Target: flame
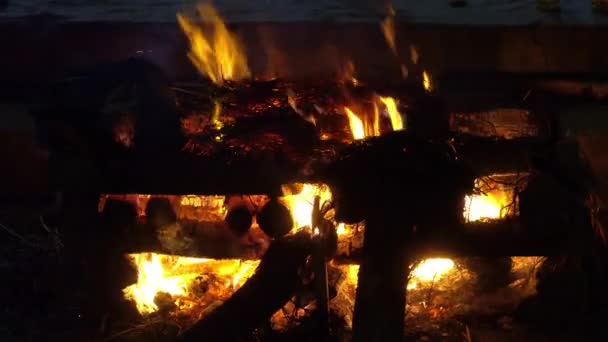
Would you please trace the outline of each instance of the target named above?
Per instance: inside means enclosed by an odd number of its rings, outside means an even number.
[[[399,58],[399,54],[396,47],[396,39],[394,18],[396,13],[393,7],[389,4],[387,8],[387,15],[385,19],[381,22],[380,26],[386,42],[389,47],[395,56]],[[408,70],[405,64],[401,64],[400,66],[402,77],[405,79],[408,75]]]
[[[224,259],[220,260],[175,256],[152,253],[129,254],[129,256],[138,273],[137,283],[129,286],[123,290],[125,298],[134,302],[138,311],[143,314],[149,314],[160,310],[155,300],[158,294],[162,293],[170,295],[175,304],[179,306],[181,298],[196,297],[191,285],[197,278],[206,275],[213,274],[216,283],[212,284],[224,291],[210,293],[207,289],[208,295],[214,295],[216,300],[224,300],[240,287],[254,272],[260,261],[243,261],[235,259]]]
[[[494,182],[491,177],[486,177],[475,180],[475,185],[482,193],[465,196],[465,205],[463,213],[466,222],[486,221],[504,218],[510,213],[510,207],[514,202],[515,193],[513,188],[506,187]],[[510,175],[495,175],[492,177],[507,177]]]
[[[450,272],[454,268],[454,264],[453,260],[446,258],[431,258],[423,261],[419,264],[416,267],[411,273],[410,281],[408,282],[407,289],[414,289],[421,283],[425,283],[438,281]]]
[[[332,195],[330,189],[326,185],[308,184],[303,184],[300,193],[290,193],[288,187],[283,187],[283,191],[287,194],[282,199],[291,212],[294,223],[294,231],[307,227],[312,229],[312,217],[315,199],[316,196],[319,196],[319,203],[322,204],[332,199]]]
[[[500,200],[492,196],[485,194],[479,195],[465,196],[465,213],[464,213],[466,221],[471,222],[495,219],[500,219],[502,216],[502,209],[503,207]]]
[[[349,123],[350,128],[353,136],[353,139],[358,140],[364,139],[366,136],[363,124],[363,122],[352,110],[345,106],[344,110],[348,117]]]
[[[344,111],[348,118],[351,131],[354,140],[360,140],[370,136],[380,136],[382,132],[380,128],[380,113],[379,106],[385,107],[384,108],[383,112],[389,117],[391,125],[393,131],[401,130],[404,129],[404,123],[401,114],[398,109],[398,101],[389,96],[383,97],[378,95],[377,100],[373,104],[373,113],[371,123],[367,120],[369,116],[358,116],[353,110],[347,106],[344,107]]]
[[[395,55],[397,55],[395,40],[395,29],[394,20],[395,12],[392,6],[393,5],[389,5],[387,9],[388,13],[386,18],[380,24],[382,32],[389,48],[392,50]]]
[[[222,18],[214,7],[210,4],[204,4],[198,7],[198,14],[205,20],[209,21],[211,25],[211,34],[205,34],[202,29],[183,15],[178,13],[177,16],[178,23],[190,41],[191,48],[188,54],[188,56],[194,65],[200,72],[208,77],[216,84],[221,84],[226,80],[240,80],[248,78],[251,74],[248,65],[246,56],[238,38],[235,34],[229,31]]]
[[[430,258],[424,260],[417,265],[415,269],[410,272],[410,279],[407,285],[408,290],[417,288],[420,285],[438,281],[453,271],[455,265],[453,259],[443,258]],[[357,285],[358,277],[359,265],[348,265],[346,276],[348,283]]]
[[[336,232],[338,236],[341,236],[346,234],[346,228],[344,223],[339,223],[336,228]]]
[[[384,97],[380,96],[379,98],[386,107],[391,123],[393,131],[401,130],[404,129],[404,126],[401,114],[400,113],[397,108],[397,101],[391,97]]]
[[[423,80],[423,85],[424,89],[428,92],[432,91],[434,87],[430,74],[425,70],[424,70],[422,74]]]

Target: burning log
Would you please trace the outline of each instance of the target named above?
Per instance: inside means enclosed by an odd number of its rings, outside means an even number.
[[[334,191],[336,202],[336,217],[339,221],[352,222],[367,220],[353,325],[354,341],[402,341],[405,300],[404,288],[411,251],[406,248],[406,241],[417,234],[427,235],[438,229],[444,232],[446,227],[461,223],[464,194],[473,189],[473,175],[456,159],[452,148],[448,145],[413,136],[407,133],[397,132],[380,138],[370,139],[345,150],[342,155],[330,168],[327,181]],[[394,196],[397,194],[408,194],[408,196]]]
[[[307,234],[301,233],[296,235],[275,241],[270,247],[261,262],[255,274],[231,297],[221,306],[216,309],[204,319],[182,334],[178,340],[183,341],[232,341],[247,340],[255,328],[259,327],[269,320],[271,316],[287,302],[300,283],[298,269],[304,265],[312,250],[311,240]],[[236,326],[233,322],[239,322]]]

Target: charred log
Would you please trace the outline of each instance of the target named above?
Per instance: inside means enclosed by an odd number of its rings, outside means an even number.
[[[228,212],[226,216],[225,220],[229,227],[233,232],[239,236],[245,235],[250,228],[253,220],[252,215],[249,210],[245,205],[239,205]]]
[[[294,223],[290,212],[284,205],[279,202],[277,198],[273,198],[267,203],[266,203],[257,216],[257,219],[261,229],[269,236],[275,238],[279,238],[288,233],[293,227]]]
[[[408,274],[407,266],[412,261],[408,259],[409,251],[404,248],[404,242],[409,233],[407,222],[377,212],[368,216],[362,262],[359,272],[353,323],[353,341],[359,342],[368,341],[402,341],[404,334],[404,323],[406,295],[404,291]]]
[[[449,144],[412,136],[406,132],[397,132],[377,138],[368,139],[361,143],[356,143],[343,150],[337,160],[320,173],[323,180],[332,187],[337,209],[336,215],[338,221],[352,223],[359,222],[366,217],[370,209],[378,206],[379,201],[394,200],[407,209],[407,215],[411,215],[411,220],[414,224],[440,227],[461,221],[464,195],[473,189],[474,173],[456,158],[453,148]],[[410,196],[399,196],[406,193]],[[435,215],[439,211],[443,215]]]
[[[179,341],[245,341],[249,339],[253,330],[263,324],[270,319],[271,315],[284,305],[295,291],[300,281],[298,270],[306,261],[312,250],[310,239],[305,233],[284,239],[275,241],[264,256],[255,274],[229,299],[221,306],[180,336]],[[238,321],[238,325],[233,324]]]

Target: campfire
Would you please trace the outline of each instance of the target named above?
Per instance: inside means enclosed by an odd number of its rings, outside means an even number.
[[[210,196],[184,195],[162,197],[175,205],[177,222],[160,228],[156,233],[162,247],[158,251],[128,254],[128,258],[137,272],[137,282],[123,289],[125,298],[131,302],[143,317],[161,316],[181,329],[187,329],[213,311],[233,295],[255,273],[265,249],[271,242],[254,220],[247,237],[239,237],[239,243],[261,239],[263,248],[236,259],[194,257],[185,255],[192,252],[193,241],[184,230],[190,222],[209,223],[213,222],[217,230],[230,234],[226,218],[231,209],[238,208],[236,197],[246,197],[250,208],[255,211],[254,205],[262,206],[269,201],[268,196]],[[475,285],[479,270],[468,266],[467,258],[428,258],[419,260],[409,266],[411,270],[404,289],[408,291],[407,320],[419,324],[426,319],[441,321],[468,311],[484,311],[484,303],[467,304],[475,297]],[[348,224],[336,222],[334,208],[329,208],[324,215],[333,223],[337,237],[337,259],[329,262],[327,272],[332,295],[329,302],[330,315],[344,322],[344,329],[351,329],[358,278],[359,266],[348,261],[363,245],[364,223]],[[289,235],[304,231],[313,236],[319,234],[318,228],[313,230],[313,215],[315,204],[328,208],[332,201],[331,190],[324,184],[285,184],[281,201],[290,211],[294,223]],[[463,213],[466,222],[506,219],[506,208],[514,198],[514,190],[506,180],[521,180],[515,175],[495,176],[484,180],[494,179],[494,188],[486,183],[483,194],[467,196]],[[510,265],[511,280],[507,290],[511,297],[502,306],[513,306],[534,293],[534,275],[544,258],[540,257],[512,257]],[[271,316],[269,325],[278,332],[287,331],[299,325],[303,320],[310,319],[311,313],[318,309],[318,298],[296,293],[288,302]],[[130,201],[137,209],[141,220],[147,220],[146,215],[154,215],[147,209],[152,198],[160,197],[147,195],[103,195],[98,208],[103,212],[106,201],[119,199]],[[196,229],[205,229],[203,224]]]
[[[87,259],[95,269],[111,270],[126,259],[131,268],[120,282],[121,294],[114,288],[107,290],[129,317],[111,326],[110,339],[145,340],[151,330],[184,340],[289,340],[294,336],[335,337],[340,340],[400,340],[405,332],[433,331],[463,317],[507,317],[537,292],[537,282],[550,266],[550,256],[584,248],[598,228],[596,199],[584,175],[585,166],[576,148],[556,144],[558,124],[525,107],[472,110],[442,92],[440,79],[425,66],[424,53],[411,43],[406,53],[398,47],[392,7],[378,28],[395,65],[393,79],[365,79],[350,56],[333,55],[337,65],[333,77],[302,79],[282,78],[276,64],[268,66],[269,74],[260,73],[252,60],[263,55],[269,64],[281,59],[276,48],[253,52],[211,4],[202,4],[195,13],[179,13],[176,19],[186,41],[193,74],[189,82],[169,82],[159,68],[143,60],[132,60],[62,84],[41,116],[64,115],[55,121],[74,121],[81,135],[62,128],[49,134],[49,140],[58,151],[56,164],[70,174],[56,182],[99,195],[96,212],[104,244]],[[81,124],[81,108],[99,107],[95,124]],[[84,89],[91,93],[73,101],[73,94]],[[528,91],[528,96],[542,103],[542,96]],[[565,168],[566,161],[579,165]]]

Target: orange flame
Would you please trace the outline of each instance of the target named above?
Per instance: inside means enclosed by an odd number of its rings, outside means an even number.
[[[398,109],[398,101],[389,96],[377,96],[377,97],[373,104],[373,114],[370,121],[368,116],[364,115],[358,115],[349,107],[345,105],[344,110],[348,118],[351,131],[354,140],[360,140],[370,136],[380,136],[382,132],[380,128],[380,106],[384,107],[384,112],[390,118],[391,127],[393,131],[401,130],[405,128],[404,122],[401,114]]]
[[[183,15],[178,13],[177,16],[178,23],[190,41],[191,47],[188,56],[197,69],[203,74],[210,78],[215,84],[221,84],[226,80],[240,80],[248,78],[251,74],[247,62],[246,56],[237,36],[228,30],[222,18],[214,7],[210,4],[204,4],[198,7],[198,14],[205,20],[209,21],[212,27],[211,34],[207,35],[202,29]]]
[[[344,110],[348,117],[349,123],[350,128],[353,136],[353,139],[358,140],[364,139],[366,136],[364,128],[363,122],[352,110],[347,107],[344,107]]]
[[[381,22],[380,26],[386,42],[389,47],[395,56],[399,58],[399,54],[397,50],[396,43],[395,25],[394,18],[396,13],[391,4],[387,9],[387,17]],[[403,79],[407,78],[408,74],[407,68],[405,64],[400,64],[401,72]]]
[[[294,231],[307,227],[312,229],[312,219],[315,197],[319,196],[319,203],[322,204],[332,199],[332,195],[328,186],[315,184],[301,184],[302,188],[298,193],[290,193],[289,187],[283,187],[283,191],[285,195],[282,199],[285,204],[290,210],[294,223]]]
[[[481,191],[479,194],[469,195],[465,196],[465,206],[463,214],[466,222],[486,221],[504,218],[517,209],[509,206],[514,203],[515,194],[514,189],[507,186],[503,186],[495,182],[489,177],[475,180],[475,187]],[[494,175],[491,177],[509,177],[509,175]]]
[[[392,6],[393,5],[389,5],[387,9],[388,13],[386,18],[381,22],[380,26],[386,41],[389,47],[396,56],[397,54],[395,39],[395,29],[394,20],[395,12]]]
[[[386,107],[391,123],[392,129],[395,131],[404,129],[404,125],[402,117],[400,113],[397,108],[398,103],[394,98],[390,97],[384,97],[380,96],[379,98]]]
[[[155,300],[158,294],[162,293],[170,295],[175,304],[179,306],[179,298],[195,297],[194,291],[190,286],[198,276],[212,274],[217,287],[225,290],[220,293],[215,293],[218,300],[225,300],[251,276],[259,264],[259,261],[245,261],[234,259],[224,259],[220,260],[201,258],[184,257],[150,253],[138,253],[129,255],[138,272],[138,279],[137,283],[129,286],[123,290],[125,298],[134,302],[138,311],[143,314],[148,314],[158,311],[159,307]]]

